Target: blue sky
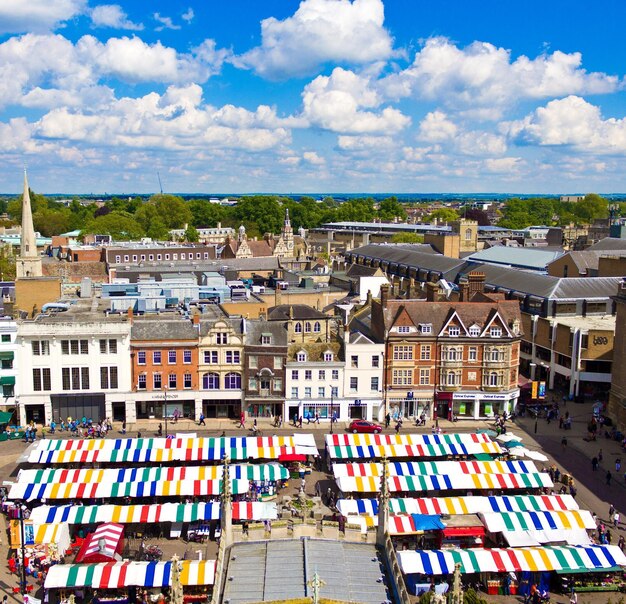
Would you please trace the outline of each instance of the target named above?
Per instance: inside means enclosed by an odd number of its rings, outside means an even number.
[[[626,36],[626,4],[620,0],[594,2],[573,1],[361,0],[259,0],[178,2],[159,0],[106,4],[88,0],[1,0],[0,5],[0,192],[19,192],[22,166],[27,165],[32,188],[38,192],[96,193],[151,192],[158,190],[157,170],[166,192],[518,192],[523,193],[626,192]]]

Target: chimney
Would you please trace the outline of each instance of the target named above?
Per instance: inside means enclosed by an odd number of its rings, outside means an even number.
[[[198,313],[194,313],[192,317],[192,322],[194,326],[199,326],[200,324],[200,314]]]
[[[133,319],[133,315],[134,315],[132,306],[129,306],[128,310],[127,311],[128,320],[132,323]]]
[[[485,273],[475,271],[468,274],[468,278],[469,284],[469,300],[477,293],[484,293],[485,278],[486,279]]]
[[[460,289],[459,298],[459,302],[469,302],[469,284],[466,278],[459,282],[459,291]]]
[[[289,307],[289,319],[293,320],[294,316],[293,307],[291,304]]]
[[[426,289],[427,301],[434,302],[438,301],[438,291],[439,289],[437,283],[430,281],[426,283]]]
[[[389,299],[389,290],[390,286],[387,284],[383,284],[380,288],[380,299],[381,305],[384,309],[385,308]]]
[[[366,296],[365,304],[368,306],[371,306],[372,298],[372,294],[371,290],[368,289]]]
[[[281,305],[282,299],[281,291],[279,287],[277,286],[276,285],[275,294],[275,306],[277,306]]]

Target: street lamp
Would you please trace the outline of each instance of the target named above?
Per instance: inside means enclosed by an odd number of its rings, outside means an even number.
[[[331,398],[330,411],[331,415],[330,419],[331,423],[330,430],[330,434],[333,434],[333,429],[334,417],[333,413],[334,399],[334,392],[332,386],[331,389]]]
[[[24,514],[24,513],[27,508],[24,504],[20,504],[18,509],[19,513],[20,529],[21,547],[22,561],[21,566],[21,570],[20,587],[22,595],[27,595],[26,587],[25,546]]]
[[[167,384],[164,384],[164,396],[163,394],[164,402],[164,410],[163,412],[165,428],[165,432],[166,440],[168,437],[168,423],[167,402]]]

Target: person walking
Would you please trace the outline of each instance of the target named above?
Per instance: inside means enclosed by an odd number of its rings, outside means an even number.
[[[387,413],[385,416],[385,427],[388,428],[389,428],[391,419],[390,413]]]
[[[240,416],[240,421],[239,428],[244,428],[245,430],[245,412],[243,411],[241,411]]]
[[[597,456],[599,464],[601,464],[603,460],[603,451],[601,447],[600,449]]]
[[[564,436],[561,440],[561,442],[562,450],[565,451],[567,446],[567,438]]]
[[[613,516],[613,522],[614,526],[616,529],[619,528],[619,524],[620,518],[619,512],[615,511],[614,515]]]
[[[609,509],[609,513],[608,511],[609,517],[610,518],[612,518],[616,510],[615,506],[612,504],[610,504]]]
[[[198,425],[206,426],[205,419],[205,417],[203,413],[201,411],[200,417],[199,415],[199,420]]]
[[[617,458],[615,462],[615,469],[616,473],[619,473],[621,468],[621,459],[619,458]]]
[[[395,433],[398,434],[400,433],[400,430],[402,426],[402,422],[399,419],[395,426]]]
[[[612,478],[612,475],[610,471],[607,471],[605,478],[606,480],[606,485],[609,486],[610,486]]]
[[[621,535],[618,541],[618,546],[621,550],[623,553],[625,546],[625,539],[623,535]]]
[[[591,461],[592,467],[592,471],[597,471],[599,465],[597,457],[593,457]]]

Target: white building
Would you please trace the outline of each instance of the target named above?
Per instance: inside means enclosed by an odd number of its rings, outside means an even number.
[[[83,417],[97,421],[106,417],[110,419],[124,419],[125,403],[131,390],[130,339],[130,323],[126,316],[105,315],[102,308],[92,308],[94,300],[80,300],[66,311],[37,317],[33,320],[20,322],[17,331],[17,354],[20,371],[17,384],[19,420],[22,425],[30,421],[48,424],[53,418],[56,422],[69,416],[79,419]]]
[[[357,419],[365,419],[378,422],[384,419],[383,390],[383,367],[384,343],[375,343],[360,332],[345,332],[344,350],[345,354],[344,389],[345,402],[342,411],[342,418]]]
[[[19,369],[17,356],[17,323],[9,317],[0,317],[0,393],[2,397],[0,404],[5,411],[9,411],[14,408],[16,403],[17,389],[16,383]]]

